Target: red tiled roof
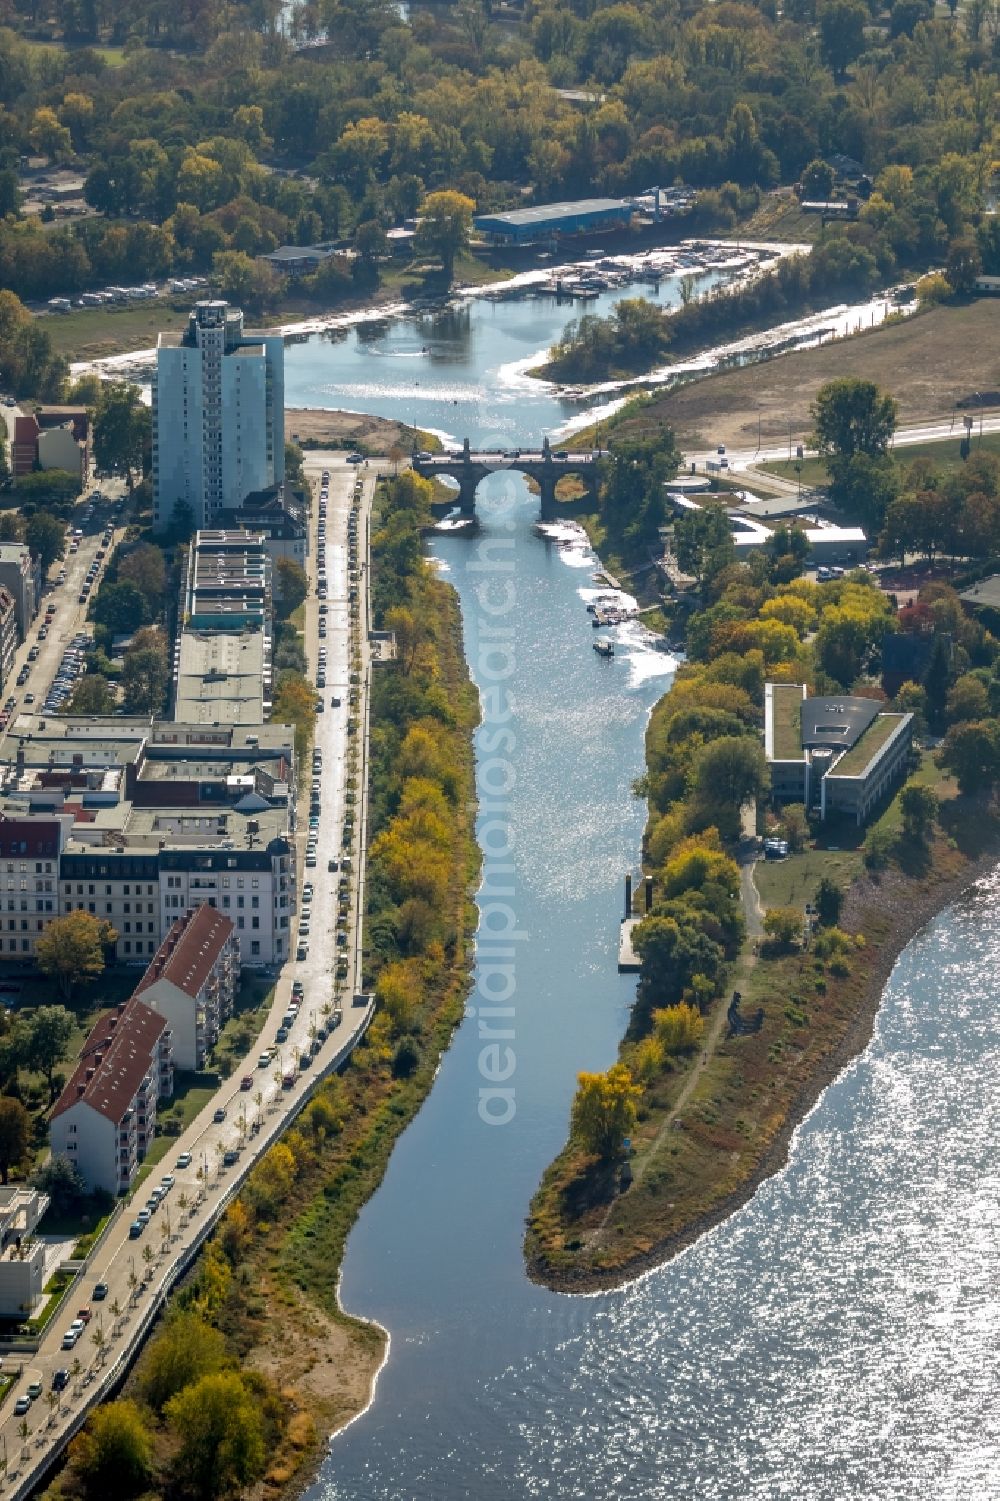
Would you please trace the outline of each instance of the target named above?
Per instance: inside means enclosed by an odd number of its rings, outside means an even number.
[[[161,978],[165,978],[191,997],[196,998],[234,929],[230,919],[209,904],[203,904],[175,921],[133,994],[138,996]]]
[[[53,1119],[81,1101],[117,1124],[124,1116],[151,1065],[159,1039],[167,1026],[165,1019],[133,996],[123,1006],[99,1019],[85,1041],[78,1064],[51,1112]]]

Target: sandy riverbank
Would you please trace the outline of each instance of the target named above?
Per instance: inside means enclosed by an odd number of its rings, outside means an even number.
[[[870,1043],[886,983],[902,950],[929,922],[996,866],[1000,856],[1000,830],[993,821],[987,849],[962,860],[959,868],[945,871],[929,885],[915,882],[896,869],[886,870],[876,879],[864,874],[848,889],[840,924],[849,931],[880,934],[878,944],[870,943],[864,952],[865,979],[848,1024],[820,1060],[794,1097],[782,1123],[746,1180],[707,1210],[607,1274],[584,1267],[555,1269],[530,1256],[526,1268],[531,1279],[556,1291],[579,1294],[610,1290],[627,1284],[672,1259],[745,1205],[765,1180],[785,1167],[795,1130],[810,1113],[825,1090]]]

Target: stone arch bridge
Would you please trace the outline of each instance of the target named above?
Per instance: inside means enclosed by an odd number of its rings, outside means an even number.
[[[504,451],[472,451],[466,438],[462,450],[414,457],[412,464],[413,470],[426,478],[449,476],[458,482],[458,506],[463,515],[474,516],[476,491],[481,481],[490,474],[503,471],[518,471],[535,480],[539,487],[542,519],[554,519],[558,514],[555,490],[560,479],[572,475],[580,480],[589,498],[595,502],[598,477],[598,461],[603,456],[600,450],[554,453],[546,437],[540,449]]]

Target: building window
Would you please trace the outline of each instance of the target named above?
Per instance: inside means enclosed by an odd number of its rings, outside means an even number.
[[[251,941],[251,954],[258,957],[260,953],[260,945],[259,941]]]

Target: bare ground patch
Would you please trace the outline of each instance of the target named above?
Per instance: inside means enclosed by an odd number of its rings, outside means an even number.
[[[792,443],[806,441],[813,425],[809,408],[821,384],[840,376],[864,376],[894,394],[899,404],[901,425],[916,423],[953,411],[959,399],[1000,387],[996,350],[1000,329],[1000,299],[983,298],[961,305],[934,308],[875,330],[811,350],[786,354],[767,362],[705,377],[654,400],[618,431],[645,430],[663,423],[672,426],[682,447],[699,448],[724,443],[737,449],[757,446],[759,416],[761,443],[772,447],[791,436]]]

